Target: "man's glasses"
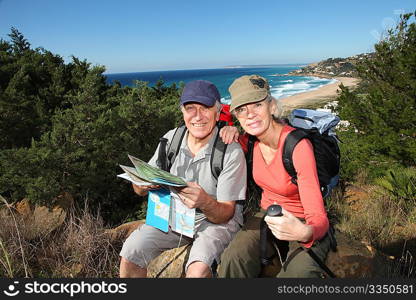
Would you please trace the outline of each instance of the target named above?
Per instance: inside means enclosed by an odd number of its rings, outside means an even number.
[[[266,101],[264,100],[262,100],[262,101],[251,104],[249,104],[239,107],[235,109],[235,114],[237,117],[238,118],[247,118],[250,111],[256,114],[260,113],[266,105]]]
[[[184,106],[184,110],[186,113],[186,114],[194,116],[195,114],[196,116],[198,109],[200,113],[205,115],[209,111],[211,110],[211,107],[207,107],[202,105],[197,106],[193,104],[185,104]]]

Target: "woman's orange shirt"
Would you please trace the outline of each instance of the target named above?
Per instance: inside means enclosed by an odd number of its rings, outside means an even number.
[[[306,139],[301,140],[294,149],[293,156],[293,162],[297,175],[297,185],[293,184],[289,175],[285,170],[282,159],[282,154],[284,142],[289,132],[295,129],[291,126],[285,125],[282,130],[280,136],[277,151],[272,161],[268,165],[264,160],[257,140],[254,146],[253,157],[253,177],[257,185],[261,187],[263,191],[260,206],[266,210],[271,204],[278,204],[299,218],[305,219],[306,223],[313,228],[313,239],[303,246],[309,247],[312,246],[313,242],[322,238],[328,230],[329,224],[321,193],[316,167],[312,144]],[[241,143],[245,151],[247,148],[247,139],[242,137]]]

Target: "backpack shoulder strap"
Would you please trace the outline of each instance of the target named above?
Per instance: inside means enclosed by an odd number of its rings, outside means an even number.
[[[184,125],[181,126],[177,128],[171,141],[167,152],[167,171],[170,171],[172,165],[179,151],[182,141],[187,130],[186,126]]]
[[[249,181],[251,180],[255,181],[253,179],[252,173],[253,167],[253,154],[255,141],[257,140],[256,136],[250,135],[248,135],[247,150],[246,157],[247,169],[247,173]]]
[[[162,170],[167,171],[167,158],[166,156],[167,150],[166,148],[168,140],[166,138],[162,137],[163,138],[160,138],[159,146],[158,157],[156,163],[157,166]]]
[[[304,138],[308,136],[308,133],[303,130],[299,129],[294,129],[296,130],[291,131],[287,136],[284,143],[282,156],[283,164],[287,172],[291,177],[292,179],[291,178],[292,183],[293,183],[297,185],[297,176],[296,171],[293,164],[293,152],[296,145]]]
[[[224,159],[225,155],[226,149],[228,145],[223,142],[219,135],[220,129],[222,124],[220,123],[216,125],[219,127],[215,139],[211,155],[210,165],[211,169],[211,172],[215,179],[218,180],[218,178],[223,168]]]

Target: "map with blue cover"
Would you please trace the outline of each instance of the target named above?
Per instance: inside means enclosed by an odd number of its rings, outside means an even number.
[[[195,222],[195,216],[196,210],[187,207],[182,201],[176,193],[172,192],[171,195],[171,204],[172,210],[171,208],[170,225],[172,230],[179,233],[192,238],[194,234]]]
[[[167,233],[170,225],[171,230],[192,238],[194,234],[195,222],[195,209],[188,208],[182,201],[174,189],[174,187],[183,187],[187,185],[185,181],[180,177],[155,167],[133,156],[127,155],[135,167],[130,167],[122,165],[119,166],[126,172],[117,176],[127,180],[139,186],[154,185],[161,185],[160,189],[148,191],[148,203],[146,219],[146,224],[150,225]]]
[[[146,224],[150,225],[163,231],[168,233],[169,225],[170,205],[171,200],[170,191],[165,189],[159,189],[157,190],[149,191],[148,196],[148,203],[146,219]]]
[[[149,191],[148,198],[148,205],[146,219],[146,224],[150,225],[167,233],[170,225],[171,230],[192,238],[194,234],[195,222],[195,209],[191,209],[184,205],[182,201],[174,191],[170,191],[166,189],[159,189],[157,190]]]

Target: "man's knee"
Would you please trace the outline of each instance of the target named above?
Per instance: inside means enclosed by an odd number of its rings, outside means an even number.
[[[189,278],[211,278],[212,276],[212,272],[210,267],[205,263],[198,261],[191,263],[188,267],[186,271],[186,277]]]
[[[130,261],[123,257],[121,257],[120,264],[120,278],[140,278],[147,277],[147,269],[139,266]]]

